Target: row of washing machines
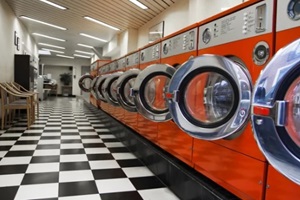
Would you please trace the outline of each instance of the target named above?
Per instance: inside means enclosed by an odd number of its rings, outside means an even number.
[[[79,84],[82,89],[92,93],[97,106],[144,137],[238,196],[242,199],[299,199],[300,195],[300,47],[300,0],[251,0],[203,21],[185,28],[158,41],[116,60],[102,66],[91,74],[82,77]]]

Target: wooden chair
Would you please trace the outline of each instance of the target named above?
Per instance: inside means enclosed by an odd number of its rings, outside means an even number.
[[[38,92],[33,92],[26,89],[22,86],[15,82],[10,82],[12,83],[7,83],[11,86],[18,92],[20,93],[31,94],[34,96],[33,102],[35,107],[36,107],[37,118],[38,116],[39,118],[39,103]]]
[[[15,110],[25,109],[27,112],[27,127],[30,128],[32,115],[31,113],[32,111],[32,96],[28,95],[22,95],[16,94],[8,90],[6,86],[4,84],[0,84],[1,94],[1,116],[2,120],[1,124],[1,128],[3,131],[5,124],[6,126],[7,119],[6,121],[7,115],[8,114],[10,114],[10,111]],[[16,100],[16,99],[24,98],[21,100]]]

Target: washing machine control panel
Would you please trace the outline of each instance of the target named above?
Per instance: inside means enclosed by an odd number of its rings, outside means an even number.
[[[126,65],[126,58],[124,57],[122,58],[120,58],[120,59],[116,61],[118,63],[117,70],[120,70],[125,69]]]
[[[218,45],[223,44],[234,41],[250,38],[255,36],[272,32],[273,6],[273,0],[266,0],[250,6],[246,8],[233,13],[204,25],[200,26],[199,31],[199,38],[198,49],[203,49],[209,47]]]
[[[161,57],[164,58],[180,54],[187,52],[190,52],[196,50],[197,32],[198,29],[196,28],[190,30],[180,34],[168,39],[163,41],[162,44],[162,53]]]
[[[131,54],[126,57],[126,67],[130,67],[135,66],[139,64],[139,52],[138,52]]]
[[[160,59],[160,50],[161,46],[160,43],[158,43],[141,50],[140,55],[140,63],[146,63],[152,61],[154,61]]]

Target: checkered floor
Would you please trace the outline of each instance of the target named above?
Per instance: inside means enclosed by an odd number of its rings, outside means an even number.
[[[82,100],[67,98],[56,98],[41,102],[40,107],[40,116],[32,126],[30,130],[26,130],[26,121],[20,120],[7,130],[0,132],[0,199],[10,200],[11,199],[57,199],[61,200],[68,199],[76,200],[79,199],[126,200],[153,199],[174,200],[178,198],[167,188],[121,143],[109,131],[101,122],[101,116],[97,116],[84,106]]]

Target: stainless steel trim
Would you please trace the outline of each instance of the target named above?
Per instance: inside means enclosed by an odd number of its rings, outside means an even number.
[[[124,73],[120,71],[118,72],[116,72],[111,74],[106,78],[104,84],[103,82],[104,96],[108,103],[114,106],[120,106],[118,101],[113,99],[113,97],[109,95],[108,91],[111,91],[111,88],[109,88],[109,83],[111,87],[114,81],[115,82],[118,80],[113,80],[117,78],[117,79]]]

